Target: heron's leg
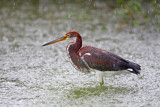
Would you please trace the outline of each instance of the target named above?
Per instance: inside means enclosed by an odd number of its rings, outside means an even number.
[[[101,87],[104,83],[103,78],[103,72],[99,71],[97,71],[96,74],[98,81],[100,84]]]

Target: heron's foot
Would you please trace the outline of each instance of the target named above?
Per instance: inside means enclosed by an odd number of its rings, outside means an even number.
[[[102,81],[101,83],[100,81],[100,86],[103,86],[104,85],[104,81]]]
[[[100,86],[103,86],[104,83],[102,82],[100,82]]]

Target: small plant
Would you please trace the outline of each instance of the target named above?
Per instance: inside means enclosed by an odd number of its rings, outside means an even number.
[[[121,19],[122,23],[125,23],[131,25],[138,25],[147,24],[151,19],[156,18],[153,16],[158,15],[160,15],[160,11],[159,10],[160,8],[156,2],[156,0],[153,0],[149,2],[149,3],[144,0],[119,0],[121,1],[117,1],[116,6],[116,10],[115,8],[114,13]],[[145,5],[146,3],[147,5],[147,6]]]

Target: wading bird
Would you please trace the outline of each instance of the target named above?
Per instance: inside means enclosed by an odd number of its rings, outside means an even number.
[[[98,79],[99,83],[100,81],[100,85],[101,87],[104,83],[103,78],[103,73],[105,72],[109,72],[113,71],[117,72],[120,70],[126,70],[130,72],[138,75],[139,74],[140,74],[139,70],[141,70],[140,65],[137,64],[130,61],[126,60],[122,58],[121,57],[109,52],[108,51],[93,47],[89,46],[82,47],[82,41],[81,37],[79,33],[75,31],[71,31],[67,33],[62,37],[50,42],[43,45],[44,46],[48,45],[65,40],[69,38],[73,39],[73,41],[69,43],[66,49],[69,59],[71,59],[72,65],[77,69],[81,71],[81,72],[88,73],[92,70],[96,70]]]

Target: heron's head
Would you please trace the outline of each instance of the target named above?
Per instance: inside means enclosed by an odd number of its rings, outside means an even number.
[[[74,38],[80,35],[79,34],[77,31],[71,31],[67,33],[64,35],[64,36],[52,41],[47,43],[41,46],[46,46],[52,44],[65,40],[69,38]]]

